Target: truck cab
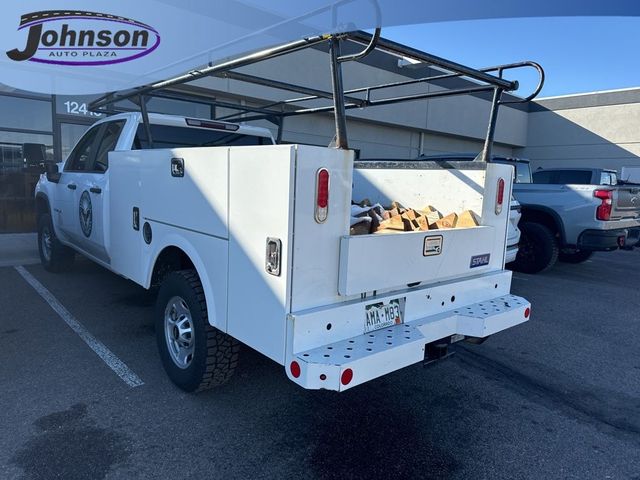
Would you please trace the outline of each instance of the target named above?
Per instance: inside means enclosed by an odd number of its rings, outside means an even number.
[[[50,211],[51,220],[57,239],[104,266],[109,267],[111,260],[109,213],[110,193],[109,153],[116,151],[132,151],[153,148],[195,147],[225,145],[265,145],[275,143],[269,129],[239,125],[225,122],[149,113],[152,144],[148,141],[148,136],[140,113],[132,112],[114,115],[101,120],[92,125],[79,140],[66,160],[57,164],[57,171],[40,178],[35,191],[39,214],[49,213],[47,207],[54,206]],[[50,234],[39,241],[41,257],[46,267],[50,248]]]

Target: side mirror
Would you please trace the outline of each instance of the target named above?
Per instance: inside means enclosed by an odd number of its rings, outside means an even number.
[[[60,180],[61,174],[56,163],[50,162],[46,162],[44,163],[46,177],[49,182],[58,183]]]

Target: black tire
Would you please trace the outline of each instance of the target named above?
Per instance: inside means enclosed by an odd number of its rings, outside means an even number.
[[[590,258],[593,254],[593,251],[578,250],[573,251],[566,251],[560,252],[559,257],[559,261],[567,263],[576,264],[584,262]]]
[[[511,265],[513,269],[520,272],[532,274],[542,272],[552,267],[557,261],[559,253],[559,249],[558,242],[555,236],[546,226],[532,222],[526,222],[518,226],[521,231],[518,253],[515,260]]]
[[[75,254],[74,250],[62,244],[56,237],[51,218],[49,214],[45,213],[40,216],[38,220],[38,247],[41,263],[45,269],[50,272],[58,273],[69,270],[72,266],[75,258]]]
[[[213,327],[209,323],[206,303],[202,285],[196,271],[191,269],[171,272],[164,279],[158,292],[155,325],[157,342],[161,359],[166,372],[174,384],[187,392],[200,391],[224,384],[231,378],[237,366],[240,346],[238,342],[230,336]],[[180,358],[176,351],[193,353],[184,356],[185,364],[179,365]],[[183,327],[183,332],[190,330],[189,334],[179,335],[178,323]],[[166,318],[167,314],[171,319],[174,314],[177,321],[172,325]],[[188,317],[175,309],[177,305],[184,312],[185,307],[188,312]]]

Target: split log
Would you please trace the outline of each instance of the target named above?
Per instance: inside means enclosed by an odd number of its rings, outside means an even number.
[[[477,215],[472,210],[466,210],[460,214],[455,225],[456,228],[472,227],[480,225],[480,221]]]
[[[442,229],[455,228],[458,218],[457,213],[452,213],[438,220],[429,226],[430,228],[437,229]]]

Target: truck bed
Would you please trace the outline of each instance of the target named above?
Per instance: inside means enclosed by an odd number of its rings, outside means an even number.
[[[399,363],[414,361],[430,342],[453,335],[483,336],[526,320],[523,313],[528,306],[526,300],[509,297],[511,274],[503,270],[512,172],[511,167],[497,164],[475,164],[457,168],[409,168],[392,165],[359,165],[354,169],[353,152],[298,145],[197,148],[116,152],[110,154],[112,189],[127,194],[110,197],[112,245],[129,251],[113,265],[115,271],[149,287],[152,272],[145,268],[166,248],[179,247],[190,255],[203,282],[211,324],[283,365],[296,358],[309,363],[305,353],[344,342],[361,342],[369,332],[367,312],[391,301],[416,342],[414,352]],[[389,204],[391,199],[415,206],[433,205],[444,213],[471,209],[481,214],[478,227],[378,235],[349,236],[351,201],[358,196]],[[328,169],[330,180],[327,220],[319,223],[315,214],[318,170]],[[382,360],[391,368],[403,366],[392,362],[399,351],[386,348],[365,356],[366,346],[359,361],[371,366]],[[139,208],[141,223],[148,223],[154,237],[148,244],[131,225],[132,208]],[[279,270],[266,268],[265,250],[271,241],[280,245]],[[509,303],[508,321],[500,320],[498,313],[481,310],[491,304]],[[177,178],[170,173],[172,158],[184,161],[184,176]],[[500,184],[505,208],[496,208]],[[427,251],[425,244],[438,243],[438,248]]]

